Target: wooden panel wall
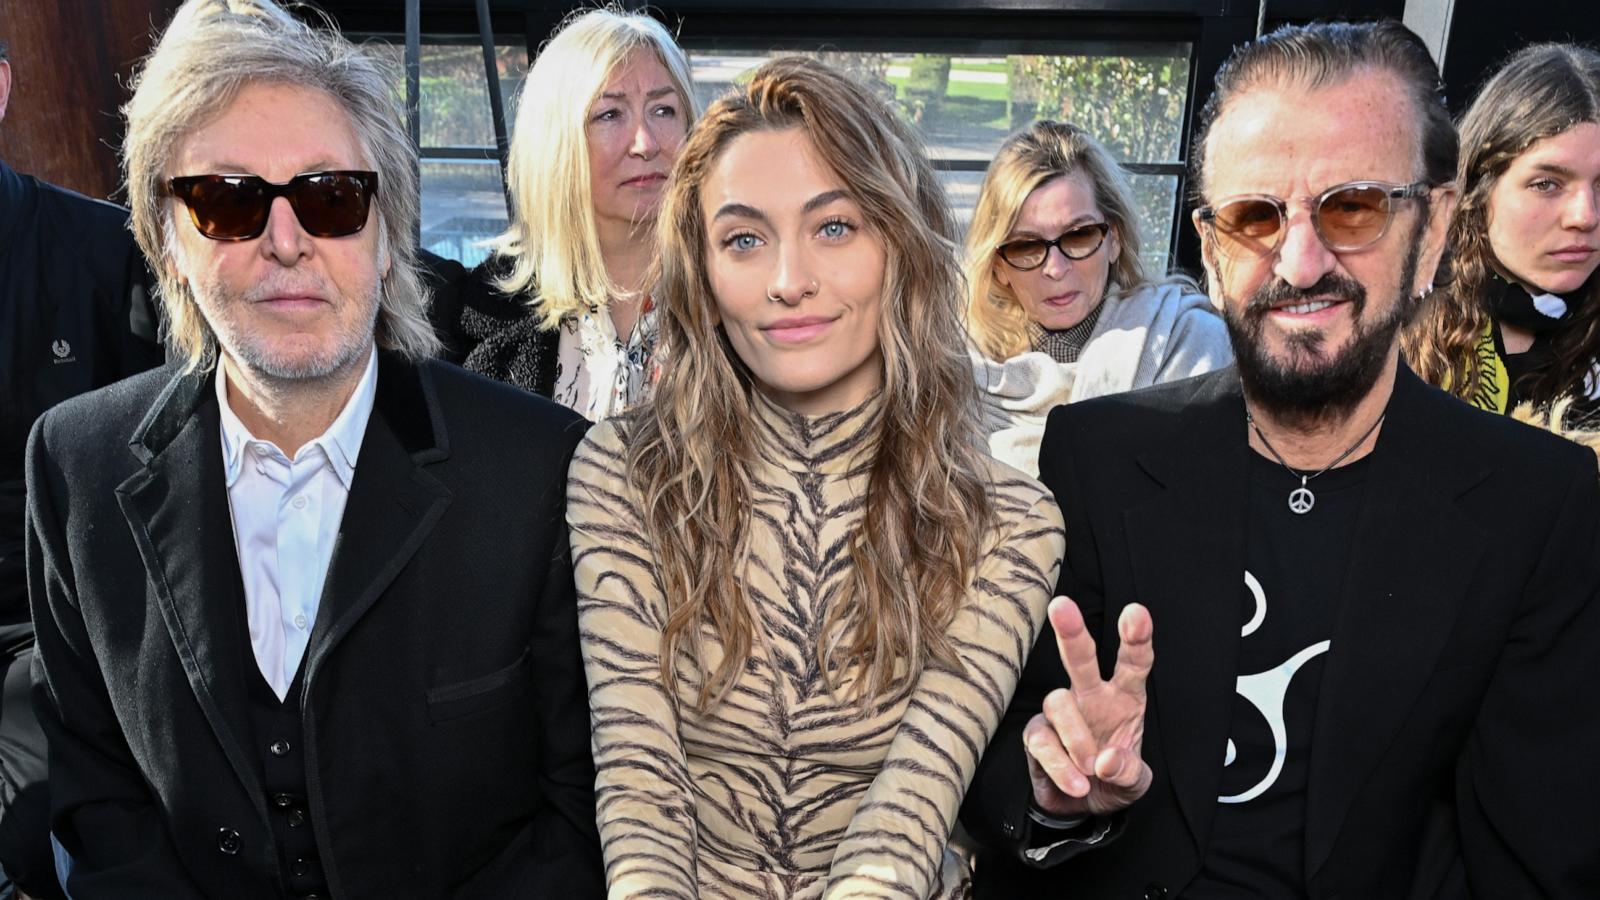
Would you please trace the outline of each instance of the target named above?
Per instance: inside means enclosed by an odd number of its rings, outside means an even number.
[[[122,132],[119,108],[127,97],[126,85],[134,64],[148,52],[153,30],[165,24],[177,6],[177,0],[0,0],[0,39],[9,43],[13,82],[8,112],[0,126],[0,157],[16,169],[94,197],[113,197],[119,183],[117,152]]]

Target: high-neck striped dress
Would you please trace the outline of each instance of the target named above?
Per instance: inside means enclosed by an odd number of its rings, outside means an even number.
[[[967,865],[946,847],[962,796],[1019,678],[1020,671],[1042,625],[1064,546],[1060,513],[1048,492],[1035,481],[999,463],[990,463],[998,524],[949,633],[965,672],[928,667],[914,685],[862,705],[829,693],[814,650],[829,601],[847,578],[849,538],[858,530],[879,405],[876,397],[853,411],[817,417],[799,417],[758,398],[755,427],[768,458],[755,474],[751,559],[743,576],[758,632],[750,659],[724,702],[704,712],[694,708],[699,670],[685,657],[676,686],[664,688],[659,674],[660,640],[669,609],[656,577],[638,496],[624,477],[627,418],[607,420],[590,432],[570,468],[568,512],[578,589],[581,638],[590,691],[599,822],[611,898],[964,898],[969,892]]]

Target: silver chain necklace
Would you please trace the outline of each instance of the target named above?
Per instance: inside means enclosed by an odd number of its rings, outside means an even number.
[[[1308,482],[1337,466],[1348,457],[1372,435],[1385,419],[1386,409],[1375,421],[1354,443],[1329,464],[1321,469],[1310,473],[1302,472],[1290,466],[1272,445],[1247,408],[1246,413],[1247,423],[1278,463],[1292,474],[1299,477],[1301,485],[1290,492],[1287,503],[1290,510],[1299,516],[1309,513],[1314,507],[1316,500],[1314,493],[1308,488]]]

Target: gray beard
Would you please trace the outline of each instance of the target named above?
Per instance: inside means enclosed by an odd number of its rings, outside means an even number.
[[[277,354],[268,343],[253,339],[237,319],[228,314],[246,301],[240,297],[224,296],[220,298],[218,320],[214,321],[207,315],[207,321],[218,344],[237,364],[252,373],[259,381],[274,383],[280,391],[308,381],[323,380],[362,364],[371,348],[382,303],[382,281],[374,283],[369,315],[336,335],[334,345],[322,354],[303,359]]]
[[[340,372],[346,371],[364,361],[370,350],[379,306],[373,305],[373,317],[368,321],[363,340],[356,340],[356,335],[343,335],[332,353],[306,360],[292,361],[278,359],[254,342],[244,341],[238,346],[227,348],[238,364],[247,368],[260,379],[285,384],[325,379]]]

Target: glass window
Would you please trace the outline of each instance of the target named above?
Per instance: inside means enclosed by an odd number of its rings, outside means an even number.
[[[474,44],[425,44],[421,47],[419,129],[424,158],[421,168],[421,244],[424,249],[472,267],[489,254],[485,241],[505,231],[508,216],[501,173],[494,151],[494,130],[481,46]],[[498,71],[506,109],[508,135],[514,121],[517,98],[528,68],[526,50],[520,45],[496,46]],[[368,43],[403,67],[404,43],[398,40],[375,40]]]
[[[481,46],[423,45],[420,78],[421,87],[420,122],[422,147],[493,147],[494,133],[488,89]],[[498,46],[496,50],[498,73],[506,110],[508,135],[514,121],[519,90],[528,68],[525,49],[520,46]]]
[[[822,51],[810,54],[846,70],[877,92],[920,131],[940,173],[959,224],[967,227],[987,164],[1006,136],[1041,117],[1072,121],[1094,134],[1124,163],[1160,167],[1159,173],[1129,176],[1140,208],[1141,244],[1154,272],[1167,270],[1179,192],[1182,188],[1181,137],[1189,84],[1190,44],[1117,45],[1117,53],[1093,52],[991,56]],[[706,104],[727,91],[773,55],[720,49],[690,52],[698,94]]]
[[[1041,117],[1076,122],[1099,138],[1122,162],[1140,167],[1130,178],[1139,207],[1142,252],[1154,272],[1168,268],[1179,195],[1184,188],[1181,138],[1188,91],[1191,44],[1133,44],[1077,48],[1057,54],[971,55],[827,51],[809,53],[847,71],[885,99],[922,134],[963,231],[970,219],[986,166],[1005,136]],[[424,44],[422,48],[420,128],[424,155],[422,201],[424,248],[471,265],[487,254],[480,242],[504,229],[507,217],[493,145],[493,130],[481,48],[472,44]],[[775,53],[723,48],[690,50],[697,95],[704,107],[739,83]],[[509,130],[529,63],[523,46],[496,47]],[[403,61],[403,43],[376,41],[397,63]]]
[[[1128,179],[1137,206],[1139,219],[1140,255],[1145,264],[1145,270],[1153,276],[1163,274],[1173,265],[1171,261],[1175,226],[1184,227],[1184,222],[1173,222],[1178,198],[1184,182],[1179,175],[1151,174],[1129,174]]]
[[[425,160],[421,167],[422,181],[421,248],[444,257],[455,259],[470,268],[482,261],[491,252],[484,244],[486,240],[502,233],[508,224],[506,203],[498,160],[491,159],[461,160]]]

